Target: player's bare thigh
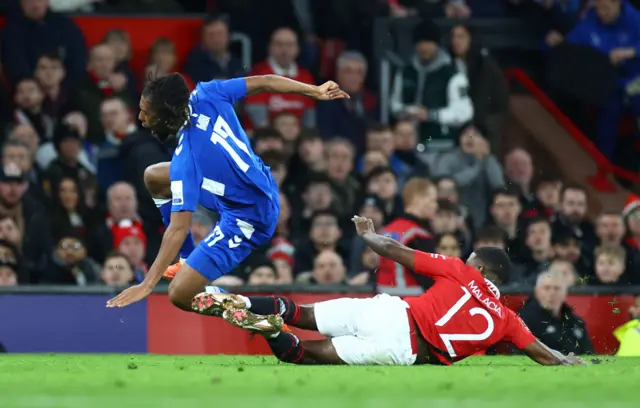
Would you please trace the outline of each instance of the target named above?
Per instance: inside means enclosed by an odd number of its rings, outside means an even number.
[[[170,284],[168,290],[169,300],[177,307],[186,311],[191,311],[191,304],[194,297],[199,293],[203,291],[205,287],[209,282],[207,278],[202,275],[197,271],[185,263],[182,266],[180,270]]]
[[[153,198],[166,198],[170,199],[172,196],[171,192],[170,171],[170,162],[162,162],[150,166],[145,169],[144,178],[145,185]]]

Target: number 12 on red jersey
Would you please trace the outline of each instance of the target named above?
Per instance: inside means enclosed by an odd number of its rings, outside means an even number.
[[[474,307],[469,310],[470,316],[481,315],[487,322],[487,328],[482,334],[463,334],[461,333],[439,334],[451,358],[455,358],[456,354],[452,342],[455,341],[480,341],[485,340],[491,336],[494,330],[494,322],[492,317],[487,310],[479,307]],[[464,293],[452,307],[436,322],[436,326],[443,327],[449,322],[472,297],[471,293],[463,286],[461,286]]]

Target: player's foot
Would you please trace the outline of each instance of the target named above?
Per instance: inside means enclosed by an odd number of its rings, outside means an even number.
[[[204,292],[195,296],[192,301],[192,310],[200,314],[215,316],[219,316],[226,310],[233,308],[238,309],[242,309],[246,307],[245,301],[240,297],[234,294],[218,293],[210,293]]]
[[[224,310],[222,317],[228,322],[237,327],[257,333],[268,335],[278,333],[283,330],[284,323],[282,319],[279,315],[274,315],[264,316],[255,314],[245,309],[232,309]]]
[[[163,274],[163,277],[170,281],[172,280],[181,268],[182,267],[182,263],[180,262],[174,263],[176,264],[171,265],[167,268]]]

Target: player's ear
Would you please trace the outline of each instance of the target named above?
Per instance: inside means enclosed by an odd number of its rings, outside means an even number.
[[[484,265],[477,265],[476,268],[482,275],[485,269]]]

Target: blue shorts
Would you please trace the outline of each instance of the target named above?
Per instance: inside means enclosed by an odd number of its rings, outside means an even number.
[[[211,234],[201,241],[196,248],[186,260],[187,264],[209,280],[214,280],[226,274],[235,268],[255,250],[268,243],[272,237],[277,223],[277,215],[274,215],[273,225],[268,228],[257,228],[247,222],[235,218],[231,220],[224,216],[216,225]]]

